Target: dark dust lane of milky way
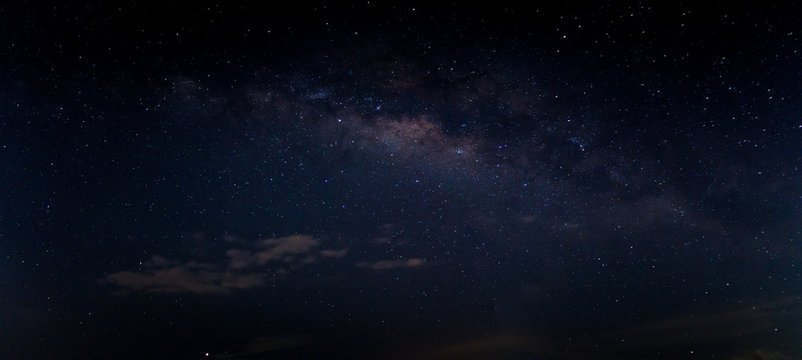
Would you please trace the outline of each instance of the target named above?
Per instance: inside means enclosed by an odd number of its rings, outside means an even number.
[[[802,23],[802,5],[766,3],[753,6],[635,1],[454,4],[364,2],[197,2],[187,5],[165,2],[3,3],[0,11],[0,359],[673,359],[790,360],[802,357]]]

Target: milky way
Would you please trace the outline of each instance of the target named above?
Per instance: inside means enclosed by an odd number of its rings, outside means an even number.
[[[657,358],[791,359],[802,353],[799,336],[801,315],[800,230],[800,55],[796,7],[763,9],[617,5],[469,8],[367,5],[265,7],[217,5],[175,8],[85,6],[2,10],[5,80],[0,85],[0,182],[8,195],[0,200],[1,288],[8,289],[0,307],[0,358],[206,358],[229,359],[318,358],[507,358],[624,359]]]

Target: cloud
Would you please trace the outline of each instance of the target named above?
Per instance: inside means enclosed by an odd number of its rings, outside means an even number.
[[[226,263],[222,265],[191,260],[184,261],[172,260],[155,254],[148,262],[144,263],[139,271],[121,271],[110,274],[101,279],[101,283],[108,283],[127,290],[144,292],[171,293],[225,294],[236,289],[247,289],[263,286],[265,282],[263,271],[259,271],[259,267],[271,262],[294,265],[310,264],[316,261],[318,256],[326,258],[339,258],[345,256],[348,249],[315,251],[321,241],[309,235],[298,234],[284,237],[260,240],[256,242],[252,249],[230,249],[225,252]],[[288,272],[283,268],[274,269],[279,275]]]
[[[253,255],[251,252],[238,249],[230,249],[225,253],[229,260],[229,267],[233,269],[243,269],[251,266],[254,264]]]
[[[371,269],[376,270],[383,270],[401,268],[407,268],[418,267],[422,265],[427,261],[421,258],[410,258],[408,259],[384,260],[369,263],[371,262],[361,262],[357,264],[357,266]]]
[[[370,243],[379,244],[388,244],[392,242],[394,240],[388,237],[377,237],[370,240],[369,239]]]
[[[312,252],[313,248],[317,247],[320,241],[308,235],[293,235],[290,236],[272,239],[261,240],[258,244],[257,249],[252,251],[237,249],[231,249],[226,252],[226,255],[229,259],[229,267],[233,269],[242,269],[255,266],[261,266],[271,261],[278,260],[282,260],[286,262],[291,262],[294,256]]]
[[[155,255],[148,261],[142,264],[140,269],[136,271],[126,270],[112,273],[99,280],[100,283],[112,285],[127,291],[163,293],[227,294],[234,290],[250,289],[264,286],[268,278],[264,273],[269,270],[274,274],[283,275],[288,273],[294,268],[311,264],[323,259],[340,259],[348,254],[350,248],[319,250],[320,240],[310,235],[297,234],[289,236],[255,241],[251,249],[243,248],[230,248],[225,253],[225,261],[221,264],[191,260],[177,260]],[[358,263],[357,267],[375,270],[383,270],[420,267],[427,262],[421,258],[409,258]],[[276,263],[268,268],[264,267],[269,263]]]
[[[307,235],[293,235],[287,237],[272,239],[262,240],[261,244],[264,250],[256,253],[257,264],[262,265],[269,261],[281,259],[287,256],[296,255],[310,252],[315,247],[319,245],[319,240]]]
[[[337,250],[328,250],[330,249],[322,250],[320,252],[320,256],[330,258],[341,258],[345,256],[348,252],[349,251],[348,247],[343,249]]]
[[[225,269],[220,269],[212,264],[189,262],[173,266],[171,261],[159,256],[154,256],[150,262],[143,264],[144,270],[140,272],[126,271],[117,272],[106,276],[105,280],[110,283],[129,290],[149,292],[168,293],[186,292],[204,294],[218,294],[227,293],[234,289],[246,289],[265,285],[261,275],[250,273],[240,273]]]

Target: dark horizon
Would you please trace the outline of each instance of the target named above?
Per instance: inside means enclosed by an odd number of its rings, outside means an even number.
[[[670,359],[787,360],[802,357],[802,182],[802,49],[799,5],[789,3],[758,6],[628,2],[447,5],[299,2],[280,6],[251,3],[101,3],[0,5],[0,181],[5,193],[0,202],[0,359]]]

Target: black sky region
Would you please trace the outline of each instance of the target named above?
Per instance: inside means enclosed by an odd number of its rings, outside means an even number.
[[[354,3],[110,2],[17,2],[0,6],[0,359],[798,359],[802,354],[802,173],[802,32],[799,6],[790,2],[737,5],[727,2],[580,2],[451,4],[364,2]]]

